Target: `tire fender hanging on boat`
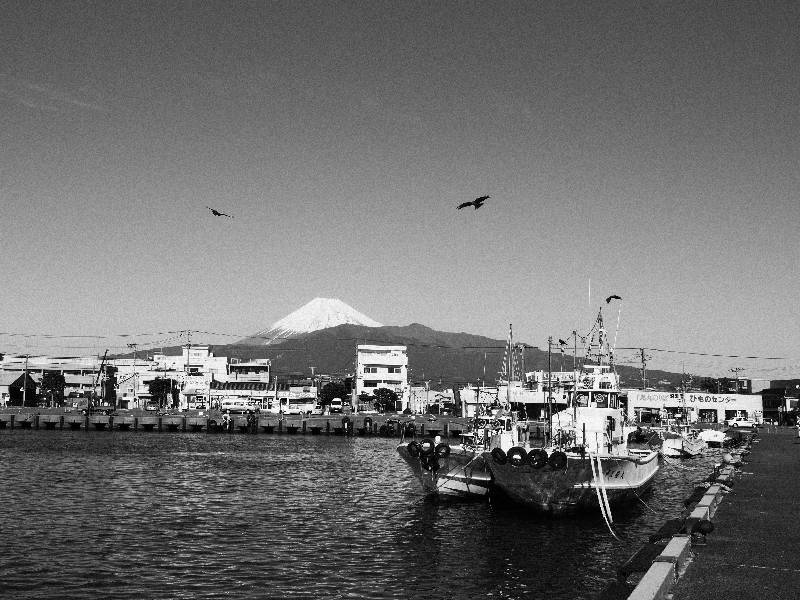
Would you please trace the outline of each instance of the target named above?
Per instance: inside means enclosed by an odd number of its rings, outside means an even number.
[[[529,462],[534,468],[539,469],[543,467],[548,464],[548,454],[544,449],[540,448],[536,448],[530,451],[529,451],[527,456]]]
[[[435,454],[437,458],[441,458],[443,459],[448,457],[451,453],[451,449],[449,445],[442,442],[435,446]]]
[[[509,449],[506,455],[507,459],[512,465],[516,467],[520,467],[524,465],[528,462],[528,456],[525,450],[521,447],[516,446]]]
[[[497,447],[491,451],[491,455],[495,463],[502,465],[507,463],[507,456],[505,452],[501,448]]]
[[[434,451],[435,445],[434,440],[430,438],[424,438],[420,443],[420,456],[426,457],[431,455]]]
[[[549,464],[553,470],[562,470],[566,468],[568,460],[566,455],[564,452],[556,450],[550,456],[548,460]]]
[[[410,441],[406,447],[408,452],[410,456],[415,458],[420,456],[421,449],[420,444],[415,441]]]

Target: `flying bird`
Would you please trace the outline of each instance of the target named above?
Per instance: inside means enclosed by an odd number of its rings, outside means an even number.
[[[230,217],[228,218],[232,218],[234,217],[230,215],[219,211],[213,208],[206,206],[206,208],[210,210],[213,215],[218,217],[221,216]]]
[[[469,206],[473,206],[475,210],[481,207],[485,201],[491,197],[487,195],[479,197],[472,201],[465,202],[459,205],[457,209],[465,208]]]
[[[611,295],[605,299],[607,304],[610,303],[611,300],[614,299],[622,300],[623,299],[619,296],[617,295]]]
[[[558,342],[559,342],[560,345],[567,345],[567,342],[564,340],[559,338]]]

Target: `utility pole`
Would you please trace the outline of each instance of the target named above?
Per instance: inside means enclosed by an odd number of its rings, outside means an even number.
[[[642,367],[641,368],[642,388],[644,391],[647,387],[647,383],[646,370],[647,361],[650,357],[645,354],[645,349],[640,347],[640,358]]]
[[[734,393],[737,394],[739,393],[739,374],[745,369],[741,367],[736,367],[729,370],[734,373],[734,381],[735,389]]]
[[[23,400],[22,404],[23,408],[26,404],[27,388],[27,382],[28,374],[27,376],[28,368],[28,356],[26,353],[25,358],[24,368],[23,385]]]
[[[133,401],[136,408],[139,408],[137,398],[137,384],[136,361],[136,352],[138,344],[136,343],[128,343],[126,347],[133,349],[134,356],[133,369]]]

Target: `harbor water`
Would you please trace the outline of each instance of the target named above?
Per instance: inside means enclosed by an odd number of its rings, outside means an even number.
[[[4,550],[0,558],[0,594],[5,598],[375,598],[546,598],[550,600],[595,598],[614,577],[616,570],[668,519],[680,517],[684,500],[720,460],[719,450],[687,461],[670,460],[663,464],[652,491],[631,507],[614,511],[614,539],[599,513],[556,519],[532,515],[502,503],[437,502],[425,497],[394,449],[398,440],[372,437],[194,434],[169,433],[0,430],[0,527]]]

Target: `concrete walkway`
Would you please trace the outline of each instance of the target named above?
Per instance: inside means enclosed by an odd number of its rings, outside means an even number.
[[[713,519],[715,530],[707,536],[707,544],[693,546],[694,558],[672,589],[672,600],[756,599],[763,600],[797,600],[800,596],[800,439],[795,428],[761,428],[749,455],[744,457],[744,463],[737,471],[731,493],[725,496]]]

